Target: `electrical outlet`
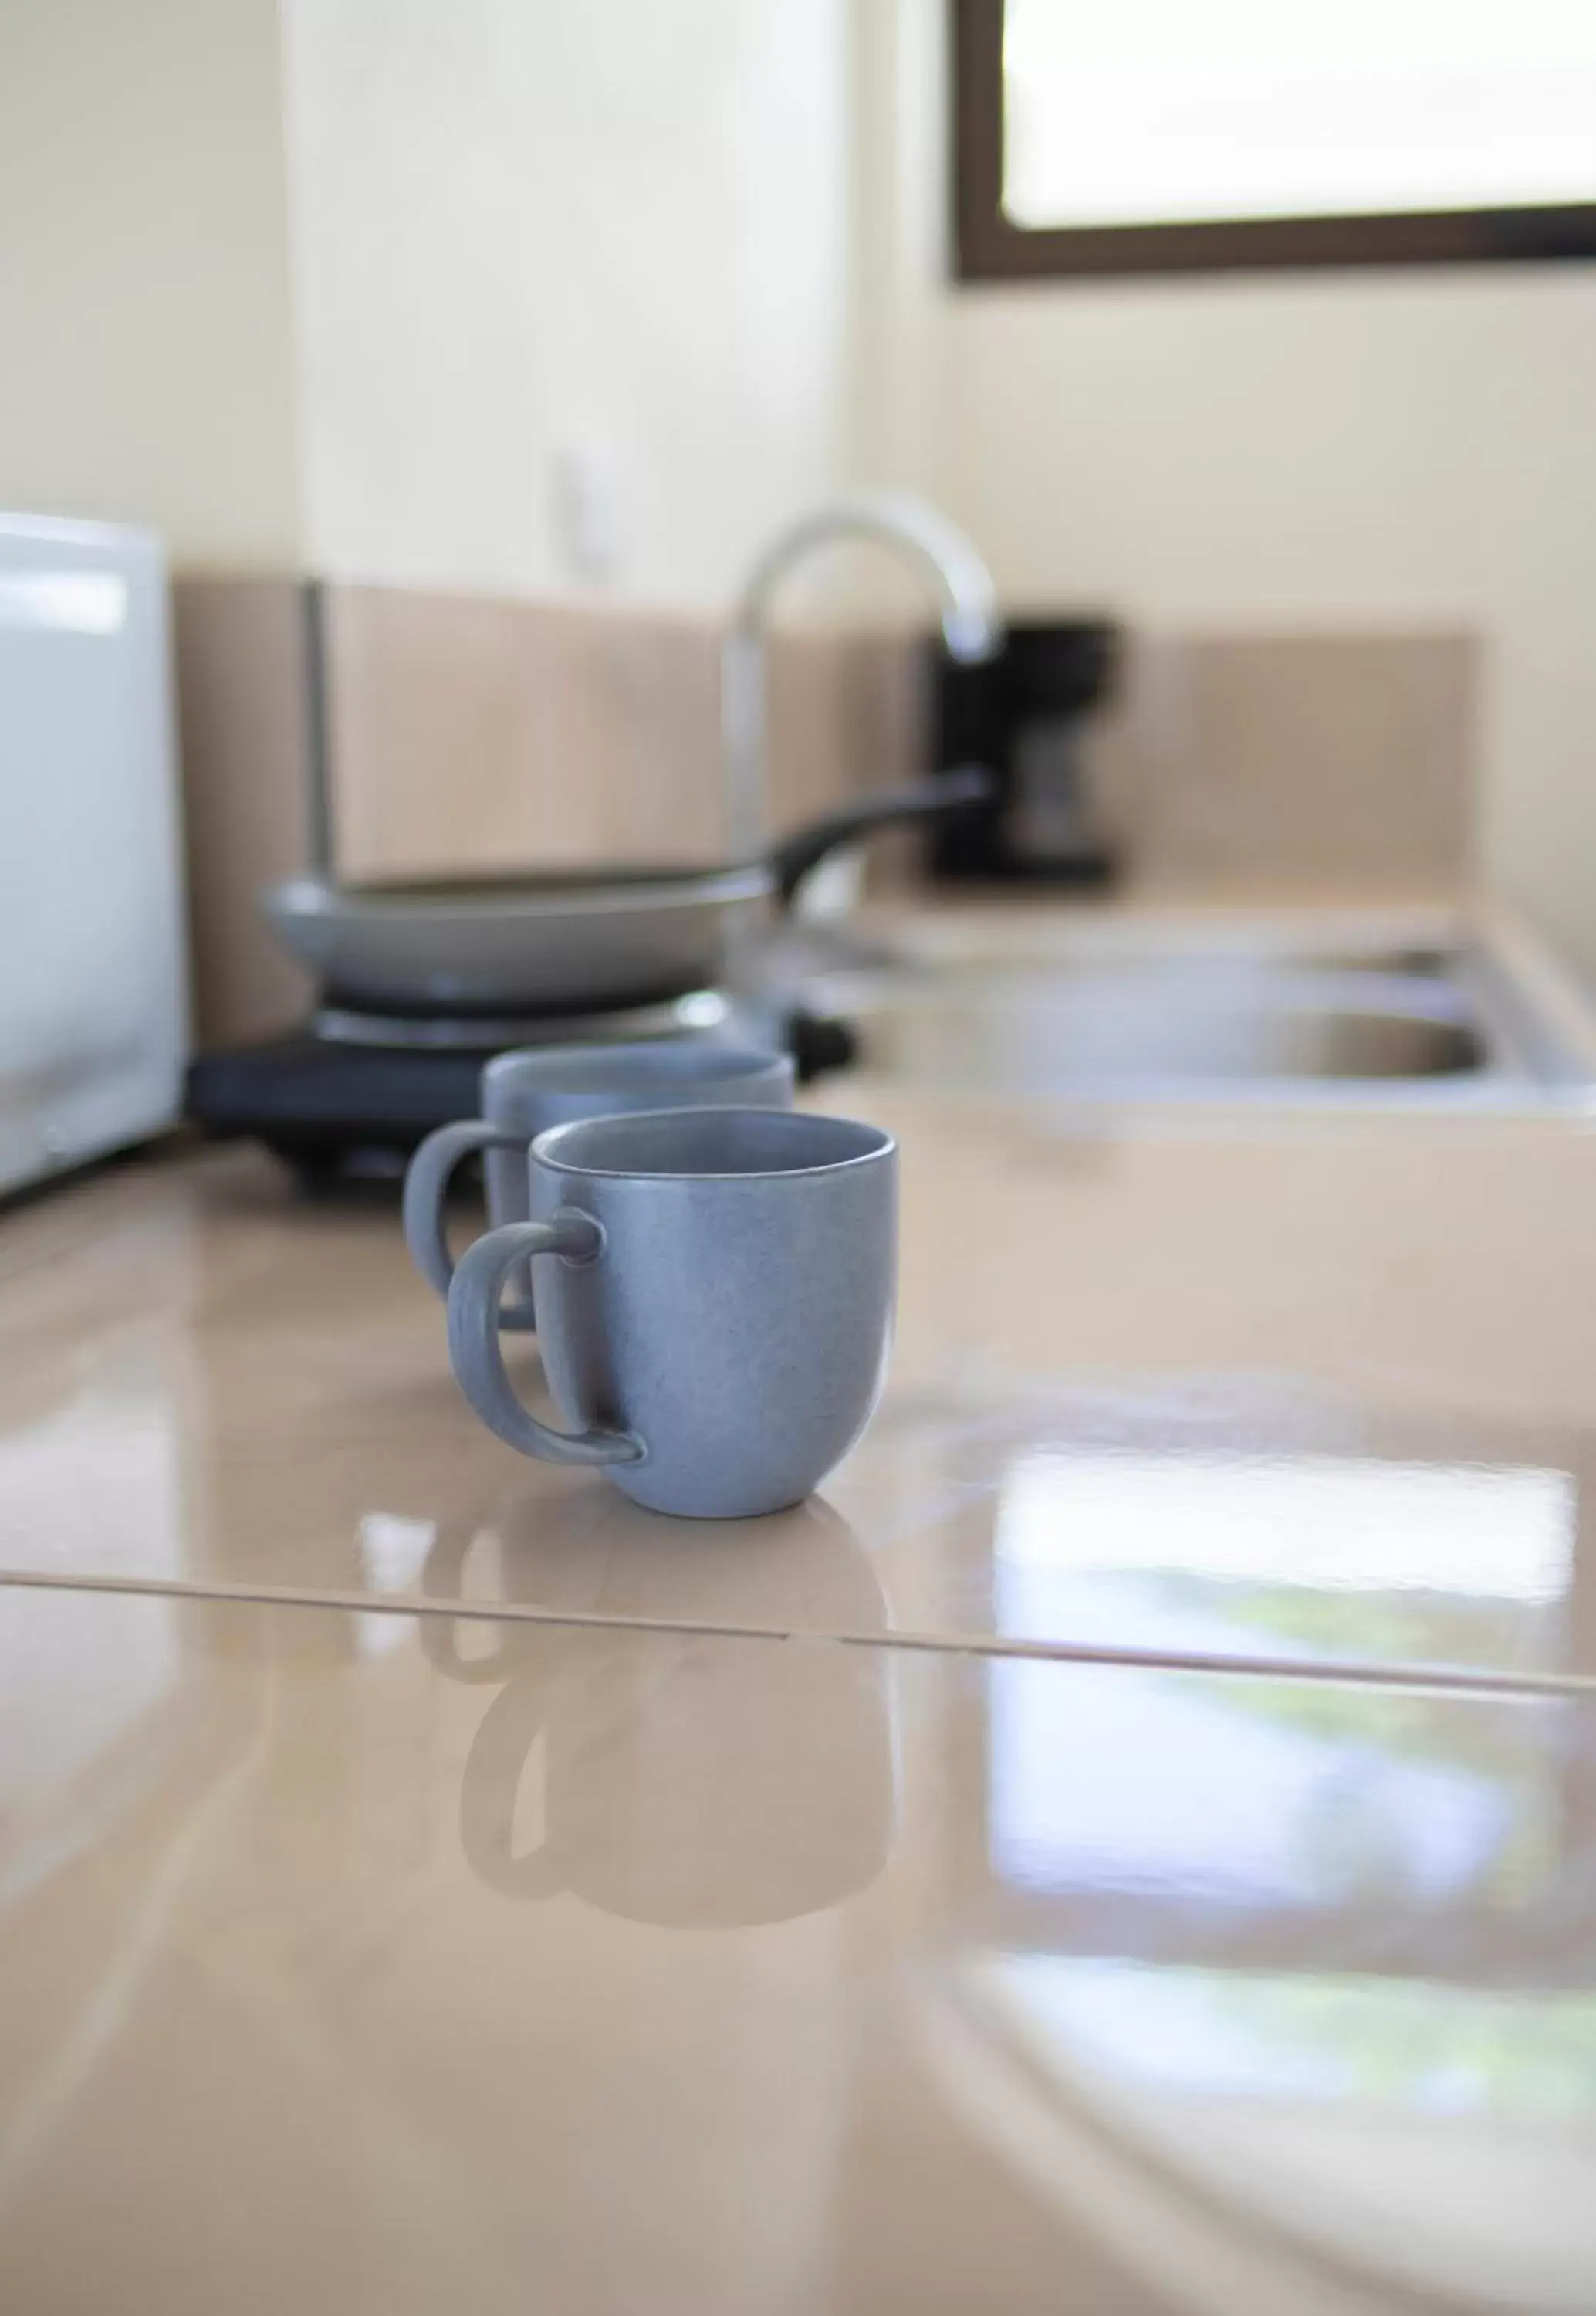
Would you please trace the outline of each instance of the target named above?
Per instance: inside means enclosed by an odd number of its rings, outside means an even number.
[[[551,454],[548,471],[551,514],[555,545],[565,573],[572,581],[593,587],[609,584],[619,575],[623,561],[619,484],[613,458],[599,444],[575,442],[557,446]]]

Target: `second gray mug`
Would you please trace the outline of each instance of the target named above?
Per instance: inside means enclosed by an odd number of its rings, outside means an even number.
[[[747,1518],[786,1508],[808,1495],[856,1443],[875,1407],[890,1346],[896,1280],[896,1143],[881,1128],[833,1116],[751,1109],[697,1109],[590,1120],[540,1136],[530,1157],[531,1223],[507,1225],[481,1237],[461,1260],[448,1298],[449,1355],[457,1379],[482,1421],[520,1452],[558,1463],[598,1466],[626,1494],[651,1510],[701,1518]],[[565,1432],[541,1422],[520,1403],[504,1362],[498,1305],[507,1279],[536,1257],[540,1351]]]
[[[512,1050],[485,1064],[481,1076],[482,1117],[439,1127],[421,1144],[411,1162],[404,1187],[403,1221],[409,1248],[419,1271],[445,1297],[455,1270],[446,1237],[447,1198],[453,1171],[468,1155],[483,1154],[489,1222],[496,1227],[528,1216],[528,1152],[535,1137],[555,1126],[591,1117],[711,1104],[786,1108],[793,1102],[794,1065],[790,1056],[758,1047],[704,1037]],[[528,1330],[536,1322],[525,1278],[521,1298],[505,1305],[500,1324]]]

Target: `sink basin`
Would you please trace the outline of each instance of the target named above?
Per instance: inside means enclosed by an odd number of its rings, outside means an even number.
[[[1467,1076],[1484,1071],[1490,1056],[1483,1035],[1447,1000],[1391,991],[1364,997],[1268,968],[1226,972],[1033,972],[963,967],[908,976],[859,976],[842,999],[858,1030],[864,1065],[899,1078],[998,1095],[1198,1091],[1287,1081],[1386,1081]]]
[[[1286,914],[1077,914],[987,908],[886,915],[788,962],[807,1006],[855,1024],[863,1067],[892,1081],[978,1095],[1113,1104],[1266,1102],[1468,1110],[1596,1108],[1596,1046],[1585,1011],[1543,958],[1518,935],[1505,944],[1433,914],[1341,916],[1328,922]]]
[[[1308,950],[1287,950],[1281,959],[1303,969],[1370,972],[1382,975],[1428,979],[1444,977],[1456,972],[1460,961],[1460,949],[1436,945],[1390,949]]]

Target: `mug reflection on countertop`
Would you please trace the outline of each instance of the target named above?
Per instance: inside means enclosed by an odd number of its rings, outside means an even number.
[[[419,1618],[425,1653],[446,1679],[497,1688],[474,1737],[462,1777],[459,1830],[471,1868],[501,1894],[529,1902],[569,1893],[616,1917],[665,1926],[734,1928],[787,1920],[839,1904],[875,1880],[889,1857],[896,1807],[889,1651],[756,1632],[762,1606],[779,1618],[802,1583],[807,1610],[856,1633],[885,1620],[879,1586],[852,1532],[829,1506],[814,1500],[781,1517],[740,1522],[665,1520],[606,1496],[572,1508],[583,1529],[596,1501],[622,1515],[618,1554],[636,1558],[626,1585],[634,1599],[650,1540],[667,1545],[678,1572],[698,1553],[711,1567],[751,1548],[757,1565],[737,1596],[748,1626],[736,1634],[616,1625],[494,1622],[485,1654],[463,1651],[454,1617]],[[518,1850],[514,1832],[524,1777],[541,1738],[545,1838]],[[439,1544],[426,1586],[434,1598],[455,1598],[469,1539]],[[684,1604],[662,1569],[651,1596]]]

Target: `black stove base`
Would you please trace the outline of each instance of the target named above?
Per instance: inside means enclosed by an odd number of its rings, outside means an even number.
[[[313,1185],[344,1180],[400,1180],[412,1150],[434,1127],[477,1114],[480,1071],[502,1046],[408,1048],[333,1041],[307,1029],[258,1043],[200,1056],[189,1067],[185,1108],[188,1116],[210,1139],[251,1138],[260,1141]],[[801,1082],[848,1064],[856,1056],[854,1035],[847,1024],[794,1011],[781,1025]]]
[[[186,1113],[210,1138],[255,1138],[311,1180],[345,1175],[400,1177],[413,1148],[437,1126],[477,1112],[479,1072],[496,1048],[411,1051],[332,1044],[307,1031],[199,1056],[187,1073]]]

